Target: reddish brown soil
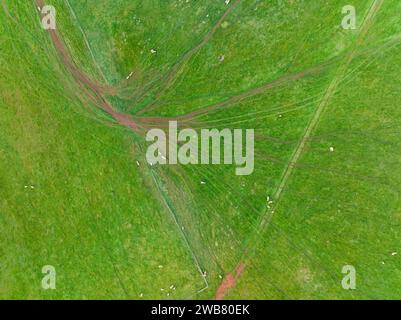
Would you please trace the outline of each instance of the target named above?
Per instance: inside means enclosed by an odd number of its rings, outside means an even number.
[[[79,69],[73,60],[60,36],[56,30],[49,29],[48,32],[57,51],[64,64],[70,72],[78,84],[86,93],[89,99],[91,100],[99,107],[114,118],[118,123],[135,131],[139,130],[140,126],[128,115],[115,111],[111,105],[104,99],[103,94],[110,92],[108,85],[100,85],[91,80],[90,78]],[[35,0],[38,7],[42,8],[45,4],[43,0]],[[42,13],[41,16],[43,18]]]
[[[228,274],[217,289],[215,299],[218,300],[222,300],[230,289],[234,288],[236,284],[236,282],[243,272],[245,268],[245,264],[242,262],[240,262],[234,271]]]

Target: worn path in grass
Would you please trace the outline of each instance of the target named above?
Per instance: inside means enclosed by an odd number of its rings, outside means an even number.
[[[63,63],[68,69],[78,84],[85,92],[90,100],[91,100],[104,111],[113,117],[118,123],[135,131],[139,130],[138,124],[132,119],[128,115],[115,111],[113,107],[103,98],[103,93],[109,93],[113,91],[110,87],[98,84],[93,81],[77,67],[56,30],[49,29],[48,32],[52,40],[54,46],[62,60]],[[45,5],[44,0],[36,0],[36,4],[41,10]],[[45,15],[41,13],[41,17],[42,19]]]

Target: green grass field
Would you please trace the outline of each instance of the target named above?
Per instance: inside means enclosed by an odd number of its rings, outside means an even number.
[[[181,0],[45,0],[57,9],[57,32],[75,68],[103,90],[95,91],[76,76],[46,30],[42,29],[36,1],[0,0],[0,299],[215,299],[226,279],[241,265],[245,266],[233,287],[223,290],[225,299],[399,299],[401,295],[401,142],[401,2],[396,0],[314,0]],[[255,129],[255,170],[250,176],[236,176],[231,165],[147,165],[145,154],[147,145],[143,132],[129,129],[99,107],[100,99],[146,128],[155,118],[160,125],[170,117],[191,116],[188,124],[194,128]],[[43,265],[53,265],[57,273],[56,290],[44,290],[41,285]],[[356,30],[344,30],[341,25],[343,7],[352,4],[356,9]],[[345,264],[356,267],[356,290],[344,290],[341,284]]]

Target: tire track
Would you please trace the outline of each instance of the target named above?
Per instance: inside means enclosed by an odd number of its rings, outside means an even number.
[[[164,87],[156,96],[156,99],[149,105],[137,112],[137,115],[140,115],[156,108],[155,104],[161,97],[171,86],[177,78],[181,69],[193,56],[196,53],[201,49],[207,44],[224,21],[227,17],[239,4],[241,0],[236,0],[225,12],[214,26],[206,35],[201,42],[190,50],[175,64],[167,75]]]
[[[83,72],[76,65],[63,42],[60,36],[56,30],[49,29],[48,32],[51,38],[53,44],[60,58],[80,87],[85,91],[87,96],[91,100],[106,113],[110,115],[120,124],[137,132],[139,131],[140,127],[131,117],[125,114],[115,111],[113,107],[104,99],[103,94],[104,92],[108,92],[109,88],[108,86],[101,85],[94,82]],[[41,9],[45,6],[44,0],[35,0],[36,5]],[[46,16],[44,14],[40,13],[41,20]]]

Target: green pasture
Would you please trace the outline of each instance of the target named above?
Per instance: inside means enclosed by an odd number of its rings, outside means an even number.
[[[41,29],[35,1],[0,0],[0,298],[61,299],[213,299],[222,280],[242,261],[246,269],[225,298],[236,299],[337,299],[399,298],[401,293],[401,242],[398,235],[401,225],[401,94],[400,89],[401,3],[396,0],[311,1],[305,0],[218,0],[47,0],[57,11],[57,29],[75,64],[95,82],[114,88],[114,92],[103,95],[116,110],[138,117],[172,117],[210,110],[195,117],[189,124],[198,130],[205,128],[255,129],[255,169],[251,176],[235,176],[235,165],[189,165],[149,166],[146,162],[144,136],[119,126],[91,101],[64,65],[45,30]],[[343,265],[353,265],[357,272],[357,289],[345,291],[341,285]],[[357,27],[354,31],[341,28],[343,6],[351,4],[357,9]],[[43,265],[53,265],[57,271],[57,290],[42,290]],[[305,145],[287,181],[285,174],[302,140]],[[322,105],[323,111],[310,135],[305,134]],[[284,190],[274,199],[284,179]]]

